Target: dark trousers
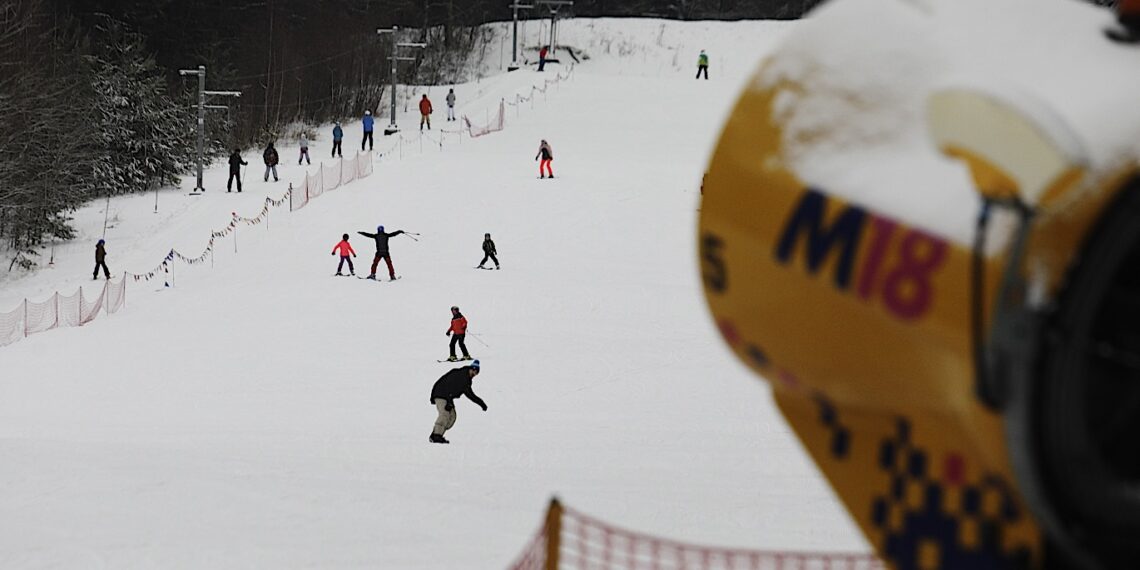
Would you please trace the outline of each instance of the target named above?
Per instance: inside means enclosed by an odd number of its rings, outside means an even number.
[[[242,192],[242,185],[240,176],[240,172],[231,171],[227,183],[227,192],[230,192],[232,188],[232,183],[236,180],[237,184],[238,192]]]
[[[390,278],[395,279],[394,269],[392,263],[389,252],[381,253],[377,252],[371,266],[370,275],[375,275],[380,260],[384,258],[389,272]]]
[[[493,260],[497,268],[500,265],[494,253],[486,253],[485,256],[479,264],[480,267],[484,265],[489,259]]]
[[[338,263],[337,274],[342,272],[343,265],[347,262],[350,268],[350,272],[354,274],[354,267],[352,262],[350,256],[341,256],[339,264]]]
[[[449,349],[450,349],[450,357],[456,357],[455,348],[458,343],[465,358],[471,357],[465,345],[465,334],[456,334],[452,333]]]
[[[298,162],[299,166],[302,162],[302,160],[311,165],[308,149],[307,147],[300,149],[300,153]]]
[[[704,79],[708,80],[708,66],[698,66],[698,71],[696,77],[698,79],[700,78],[703,71]]]
[[[95,268],[93,274],[93,279],[97,279],[100,267],[103,269],[106,278],[110,280],[110,273],[104,259],[100,259],[96,261]]]
[[[361,151],[365,150],[365,146],[367,143],[368,150],[372,150],[373,140],[373,131],[364,131],[364,135],[362,140],[362,144]]]
[[[342,140],[333,140],[333,146],[331,156],[339,156],[343,157],[342,150]]]
[[[546,62],[545,58],[540,58],[538,69],[537,71],[541,72],[544,71],[545,62]]]

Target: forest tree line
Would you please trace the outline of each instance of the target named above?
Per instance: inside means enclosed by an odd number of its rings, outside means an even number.
[[[377,37],[376,28],[400,26],[399,41],[426,41],[430,48],[416,53],[419,61],[400,67],[400,82],[449,82],[447,65],[478,43],[478,24],[511,19],[508,0],[0,0],[0,239],[10,251],[7,268],[35,266],[43,243],[73,238],[68,215],[90,199],[149,190],[173,182],[193,169],[196,154],[195,113],[197,78],[178,75],[179,69],[207,66],[207,90],[242,90],[239,99],[218,98],[207,103],[229,105],[229,111],[210,110],[206,123],[210,155],[275,139],[288,124],[313,123],[352,117],[386,99],[389,40]],[[578,0],[562,12],[567,16],[636,16],[695,19],[795,18],[817,0]]]

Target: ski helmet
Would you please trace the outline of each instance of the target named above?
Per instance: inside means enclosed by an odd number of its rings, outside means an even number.
[[[379,225],[378,227],[377,225],[377,232],[379,233],[384,232],[384,227],[383,225]]]
[[[347,233],[342,235],[342,239],[346,241],[350,240],[349,239],[349,233],[348,235]]]
[[[474,359],[470,365],[470,366],[476,370],[480,370],[480,362],[477,358],[475,361]]]
[[[452,306],[451,309],[453,311],[459,311],[459,307],[457,306]]]
[[[100,239],[99,241],[98,239],[97,245],[101,245],[105,244],[105,240],[104,239]]]

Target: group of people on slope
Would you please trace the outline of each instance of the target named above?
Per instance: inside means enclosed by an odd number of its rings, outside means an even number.
[[[375,233],[360,231],[356,233],[374,240],[376,250],[369,274],[367,279],[376,279],[376,271],[380,261],[384,260],[388,269],[390,281],[397,279],[391,257],[389,243],[389,239],[401,234],[409,234],[403,230],[397,230],[393,232],[385,232],[384,225],[378,225]],[[331,255],[339,255],[340,259],[335,275],[344,276],[343,267],[347,262],[351,275],[355,275],[352,258],[357,256],[349,241],[349,234],[342,234],[342,240],[334,246]],[[488,260],[494,261],[496,269],[501,269],[497,256],[497,250],[490,233],[486,233],[482,246],[484,256],[476,268],[486,269],[484,266]]]

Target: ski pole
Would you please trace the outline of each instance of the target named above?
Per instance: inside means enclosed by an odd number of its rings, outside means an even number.
[[[412,236],[418,236],[421,234],[417,233],[407,232],[405,231],[403,235],[405,235],[411,239],[418,242],[419,240],[415,237]]]
[[[471,334],[475,339],[485,346],[485,347],[490,348],[488,344],[481,340],[482,339],[478,335],[469,331],[468,330],[467,334]]]

